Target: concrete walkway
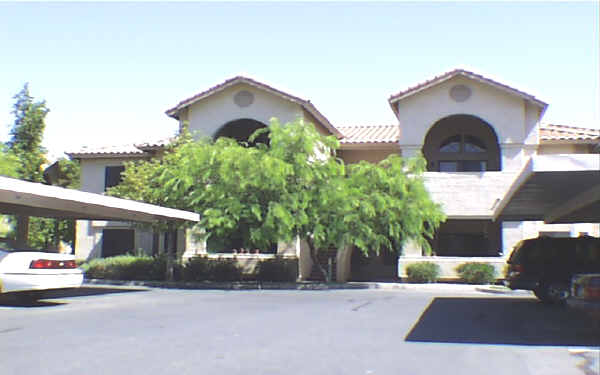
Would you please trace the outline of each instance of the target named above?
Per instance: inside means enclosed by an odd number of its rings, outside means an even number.
[[[520,290],[514,291],[506,287],[497,285],[482,285],[443,283],[418,284],[408,283],[380,282],[359,282],[337,283],[307,282],[290,283],[286,282],[175,282],[153,281],[135,281],[92,279],[86,279],[83,283],[88,285],[139,286],[158,288],[181,289],[202,289],[225,290],[325,290],[350,289],[404,290],[451,292],[461,293],[478,292],[498,294],[519,294],[523,295],[531,294],[531,292]]]

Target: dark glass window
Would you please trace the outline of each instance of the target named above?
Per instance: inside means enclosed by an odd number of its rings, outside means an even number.
[[[464,152],[471,153],[482,153],[487,151],[487,149],[485,145],[479,138],[472,136],[466,135],[464,138]]]
[[[461,150],[461,137],[460,135],[456,135],[451,137],[447,139],[441,144],[440,148],[440,152],[460,152]]]
[[[462,233],[451,233],[446,234],[440,234],[437,255],[444,256],[478,256],[486,252],[489,247],[488,241],[482,233],[472,233],[468,234]]]
[[[439,164],[439,171],[442,172],[457,172],[458,170],[458,162],[456,161],[440,161]]]
[[[486,171],[486,167],[487,163],[486,161],[470,160],[464,160],[462,161],[461,162],[462,166],[461,171],[469,172],[473,172]]]
[[[439,161],[439,172],[479,172],[487,170],[487,162],[480,160],[457,160],[453,161]]]
[[[102,233],[102,257],[108,257],[125,254],[129,252],[132,253],[134,249],[134,230],[128,229],[104,229]]]
[[[125,170],[124,166],[107,166],[105,169],[105,190],[109,188],[118,185],[122,180],[122,178],[121,173]]]

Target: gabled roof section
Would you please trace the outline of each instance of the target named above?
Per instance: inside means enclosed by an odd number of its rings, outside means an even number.
[[[362,144],[366,145],[371,144],[394,144],[398,142],[400,134],[400,129],[398,125],[374,125],[370,126],[348,126],[338,127],[344,136],[340,141],[341,144]]]
[[[494,80],[464,69],[455,69],[426,81],[393,95],[391,95],[388,101],[394,113],[397,113],[397,109],[394,104],[403,99],[434,86],[438,85],[457,76],[462,76],[481,83],[489,85],[513,95],[523,98],[525,100],[529,101],[542,109],[542,114],[549,105],[532,95]]]
[[[600,129],[585,128],[566,125],[552,124],[542,124],[540,127],[540,142],[549,141],[557,141],[591,143],[600,142]]]
[[[84,146],[78,150],[68,151],[64,153],[73,159],[88,158],[107,158],[130,157],[141,157],[150,156],[150,154],[132,144],[126,145],[95,146]]]
[[[340,131],[334,127],[324,115],[320,113],[314,105],[308,100],[303,99],[277,89],[269,85],[265,84],[244,76],[236,76],[208,89],[180,102],[174,107],[166,111],[167,115],[174,118],[179,119],[179,112],[183,109],[214,94],[222,91],[230,87],[239,83],[244,83],[253,87],[292,102],[298,104],[312,115],[327,129],[338,138],[342,137]]]

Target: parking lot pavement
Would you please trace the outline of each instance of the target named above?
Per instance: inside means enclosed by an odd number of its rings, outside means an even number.
[[[0,306],[0,373],[13,374],[213,374],[430,374],[434,373],[455,374],[586,374],[582,356],[571,353],[573,349],[598,347],[600,332],[591,331],[586,320],[572,320],[569,310],[542,304],[527,295],[496,295],[477,292],[428,291],[399,289],[387,290],[259,291],[189,290],[108,287],[85,287],[75,295],[62,294],[30,306]]]

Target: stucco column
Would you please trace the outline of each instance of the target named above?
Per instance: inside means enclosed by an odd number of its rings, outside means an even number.
[[[350,247],[339,248],[336,255],[336,282],[345,282],[349,279],[351,264],[351,258],[352,248]]]
[[[421,152],[423,145],[400,145],[402,157],[407,158],[413,157],[419,154],[421,154]]]
[[[402,252],[402,257],[421,257],[422,255],[422,251],[421,246],[418,245],[416,241],[410,240],[403,245]]]

